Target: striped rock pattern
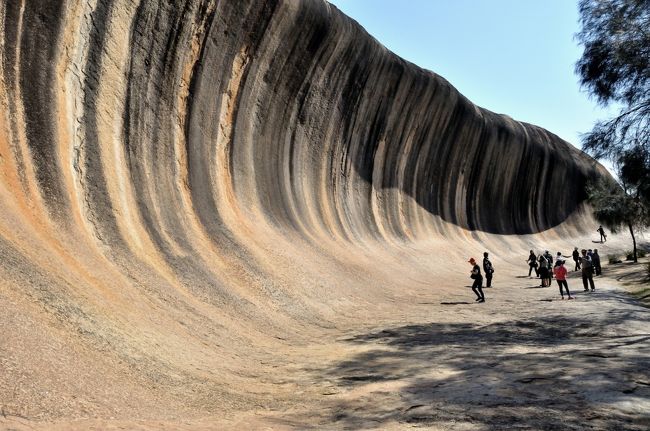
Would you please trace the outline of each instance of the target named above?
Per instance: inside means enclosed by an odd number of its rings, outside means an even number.
[[[405,61],[385,49],[354,22],[323,0],[13,0],[0,2],[0,267],[4,330],[24,331],[23,340],[31,340],[37,328],[51,327],[47,340],[67,340],[49,354],[50,361],[29,357],[28,348],[5,344],[4,364],[16,379],[28,368],[37,384],[39,369],[61,369],[60,398],[38,397],[39,387],[18,393],[0,384],[0,399],[16,412],[65,416],[91,377],[78,377],[82,364],[69,366],[74,357],[105,377],[105,393],[95,405],[120,405],[119,394],[126,391],[151,413],[164,397],[210,411],[247,404],[245,380],[258,381],[237,371],[246,360],[263,370],[265,355],[282,337],[298,344],[359,307],[405,289],[402,272],[422,274],[432,270],[404,251],[432,243],[462,257],[466,251],[456,243],[484,236],[524,235],[550,230],[558,237],[582,232],[574,217],[583,211],[585,182],[604,173],[593,161],[548,131],[476,107],[442,78]],[[142,388],[164,387],[164,396],[137,395]]]

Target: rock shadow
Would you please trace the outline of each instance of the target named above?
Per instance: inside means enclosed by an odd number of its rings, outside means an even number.
[[[595,321],[590,317],[556,315],[536,320],[523,319],[484,325],[473,323],[434,323],[393,327],[352,337],[345,342],[364,347],[361,352],[346,360],[310,372],[335,385],[339,393],[349,394],[342,399],[328,401],[321,417],[322,423],[345,429],[361,429],[380,428],[390,423],[415,424],[449,429],[460,423],[471,423],[485,429],[647,429],[650,419],[649,413],[635,414],[613,407],[621,405],[641,406],[650,396],[647,371],[650,366],[650,333],[620,336],[604,335],[604,329],[630,319],[650,320],[648,313],[609,311]]]

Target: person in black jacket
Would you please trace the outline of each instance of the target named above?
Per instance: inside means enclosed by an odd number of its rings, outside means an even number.
[[[532,270],[534,269],[537,277],[539,277],[539,272],[537,268],[538,268],[537,259],[536,255],[533,250],[530,250],[530,254],[527,260],[527,261],[529,265],[529,273],[528,275],[530,278]]]
[[[477,296],[476,302],[485,302],[485,297],[482,288],[482,283],[483,279],[480,268],[475,259],[471,257],[468,262],[473,266],[470,277],[474,280],[472,287],[472,289]]]
[[[493,265],[492,264],[488,257],[488,253],[484,251],[483,268],[486,279],[486,288],[491,288],[491,284],[494,271]]]
[[[577,271],[581,269],[580,254],[577,247],[575,247],[572,255],[573,259],[575,262],[575,267],[574,271]]]

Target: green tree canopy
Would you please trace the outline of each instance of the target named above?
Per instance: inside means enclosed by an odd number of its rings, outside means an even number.
[[[582,85],[603,105],[615,104],[621,106],[619,113],[616,117],[598,122],[590,132],[583,136],[583,148],[597,158],[605,157],[616,162],[623,149],[643,149],[647,154],[650,137],[650,0],[581,0],[579,4],[580,20],[582,28],[576,37],[584,48],[583,55],[575,67]]]

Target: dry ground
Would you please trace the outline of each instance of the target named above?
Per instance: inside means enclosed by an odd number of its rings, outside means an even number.
[[[572,273],[569,284],[576,297],[574,301],[560,300],[557,287],[539,288],[537,280],[521,274],[524,269],[513,262],[512,267],[496,273],[493,289],[486,289],[487,303],[476,304],[468,287],[437,292],[433,287],[410,299],[410,307],[396,306],[394,315],[360,326],[347,323],[324,331],[320,339],[287,352],[287,360],[276,362],[277,374],[263,379],[283,393],[290,389],[294,398],[235,415],[194,420],[153,421],[89,419],[70,422],[38,422],[1,412],[0,428],[6,430],[53,429],[138,430],[285,429],[405,429],[412,428],[454,430],[549,429],[648,430],[650,423],[650,312],[625,290],[646,291],[648,287],[643,265],[624,264],[605,266],[605,275],[596,279],[596,293],[583,293],[578,273]]]

